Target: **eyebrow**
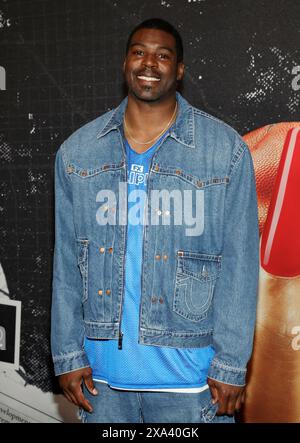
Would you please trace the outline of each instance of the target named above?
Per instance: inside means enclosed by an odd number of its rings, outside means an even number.
[[[164,46],[159,46],[158,49],[163,49],[168,51],[172,53],[176,53],[175,52],[172,48]],[[134,47],[135,46],[140,46],[144,47],[148,46],[142,43],[137,42],[133,42],[135,43],[130,44],[130,48]]]

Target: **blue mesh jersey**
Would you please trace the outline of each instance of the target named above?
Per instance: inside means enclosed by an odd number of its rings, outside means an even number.
[[[145,200],[142,195],[131,194],[134,191],[146,191],[148,172],[153,154],[162,141],[167,132],[147,151],[139,154],[130,147],[126,139],[124,140],[126,149],[128,168],[128,202],[127,245],[125,263],[125,288],[121,326],[123,334],[123,343],[122,350],[118,349],[118,341],[113,339],[105,340],[85,339],[85,348],[93,373],[93,380],[107,383],[112,387],[116,389],[182,392],[199,392],[207,388],[206,381],[209,366],[214,354],[213,348],[209,346],[205,348],[172,348],[144,345],[138,343],[139,310],[141,291],[141,276],[143,233],[143,223],[142,218]]]

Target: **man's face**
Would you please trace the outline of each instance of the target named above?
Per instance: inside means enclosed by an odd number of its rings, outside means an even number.
[[[139,29],[132,37],[129,49],[124,62],[123,68],[126,82],[128,87],[129,93],[133,95],[138,99],[144,101],[160,101],[174,94],[176,90],[177,81],[183,79],[184,67],[183,63],[177,63],[176,43],[174,37],[167,32],[155,29]]]

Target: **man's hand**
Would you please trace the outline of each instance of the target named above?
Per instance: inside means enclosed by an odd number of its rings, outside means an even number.
[[[234,415],[235,411],[238,412],[245,400],[245,387],[236,386],[227,384],[208,378],[207,380],[211,393],[213,399],[213,403],[218,403],[217,415]]]
[[[92,395],[97,395],[98,393],[94,385],[92,377],[92,369],[89,367],[63,374],[59,376],[59,384],[62,389],[64,394],[69,401],[80,407],[84,408],[88,413],[93,411],[92,407],[90,403],[84,396],[81,387],[83,381],[87,388]]]

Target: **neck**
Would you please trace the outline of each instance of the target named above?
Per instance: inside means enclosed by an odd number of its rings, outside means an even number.
[[[141,101],[137,99],[130,94],[128,96],[128,102],[126,112],[126,123],[137,138],[142,140],[150,137],[160,132],[168,122],[173,115],[176,104],[176,95],[175,93],[170,97],[164,101],[152,102]]]

